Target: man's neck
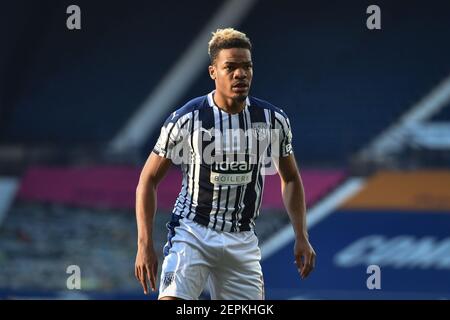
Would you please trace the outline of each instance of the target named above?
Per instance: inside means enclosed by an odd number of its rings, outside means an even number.
[[[216,105],[225,112],[232,114],[235,114],[240,112],[245,108],[246,104],[246,100],[240,101],[225,98],[215,92],[213,95],[213,100]]]

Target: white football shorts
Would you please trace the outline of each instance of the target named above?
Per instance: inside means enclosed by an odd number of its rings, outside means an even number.
[[[164,249],[165,257],[162,268],[158,299],[168,296],[189,300],[198,300],[207,283],[212,300],[264,300],[264,285],[262,271],[260,263],[261,255],[257,237],[253,231],[248,231],[233,233],[217,231],[206,227],[186,218],[177,219],[178,216],[167,224],[169,230],[168,241]]]

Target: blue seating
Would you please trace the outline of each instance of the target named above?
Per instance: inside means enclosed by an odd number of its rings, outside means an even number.
[[[450,5],[443,2],[430,7],[427,3],[410,5],[407,9],[400,3],[380,3],[382,14],[382,30],[370,31],[366,28],[366,7],[359,1],[349,1],[344,5],[319,2],[300,3],[289,1],[277,2],[277,7],[270,2],[260,0],[240,28],[251,37],[254,46],[253,55],[255,68],[253,85],[251,94],[270,101],[284,109],[290,117],[294,133],[294,145],[300,162],[305,164],[346,165],[353,154],[369,142],[449,74],[450,44],[444,40],[450,27],[450,21],[447,17]],[[206,65],[204,76],[195,83],[180,103],[193,96],[199,95],[213,88],[213,82],[206,76]],[[150,141],[154,143],[155,136]]]
[[[20,78],[17,82],[17,99],[10,101],[8,118],[1,133],[3,140],[10,142],[43,143],[66,145],[92,143],[97,144],[109,141],[158,83],[217,9],[221,0],[203,2],[201,11],[189,2],[177,1],[136,1],[132,3],[96,1],[76,1],[81,9],[81,30],[69,31],[66,27],[66,2],[54,3],[42,10],[32,5],[20,8],[25,16],[28,10],[38,10],[29,14],[31,26],[24,27],[18,41],[23,44],[20,52],[10,53],[16,58],[10,60],[13,79]]]
[[[431,121],[439,121],[437,122],[443,121],[447,122],[450,121],[450,103],[446,105],[440,110],[440,111],[431,118]]]
[[[353,154],[367,144],[450,73],[450,44],[445,40],[450,26],[448,2],[418,3],[406,7],[400,3],[381,1],[382,30],[371,31],[366,28],[366,5],[357,0],[348,0],[346,4],[323,2],[302,3],[293,1],[258,1],[239,27],[253,39],[255,75],[251,94],[269,101],[285,110],[290,117],[294,133],[294,145],[300,162],[304,164],[345,166]],[[70,31],[65,28],[64,3],[53,5],[43,0],[42,6],[30,5],[30,9],[15,6],[16,11],[35,10],[22,19],[32,25],[44,20],[38,28],[23,28],[13,31],[16,36],[5,39],[9,50],[1,53],[0,60],[11,64],[0,64],[0,70],[6,70],[6,78],[1,80],[0,100],[2,107],[0,136],[2,141],[26,143],[49,143],[63,146],[83,144],[103,145],[116,134],[176,61],[217,9],[221,0],[203,2],[201,11],[188,2],[158,2],[138,1],[130,5],[84,1],[78,3],[82,10],[82,30]],[[215,87],[208,76],[206,63],[202,74],[172,109],[178,108],[191,98],[202,95]],[[155,127],[141,151],[144,156],[150,152],[159,133],[159,127]]]

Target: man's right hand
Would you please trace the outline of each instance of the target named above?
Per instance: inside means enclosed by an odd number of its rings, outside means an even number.
[[[148,290],[147,281],[149,281],[150,288],[154,291],[156,291],[156,281],[158,265],[158,259],[153,246],[148,246],[138,245],[138,248],[135,265],[135,275],[137,279],[143,286],[144,294],[148,294]]]

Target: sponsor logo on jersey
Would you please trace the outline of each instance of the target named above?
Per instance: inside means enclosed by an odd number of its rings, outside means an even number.
[[[228,185],[242,185],[247,184],[251,182],[253,167],[254,169],[254,164],[250,163],[251,162],[245,160],[245,156],[243,154],[239,154],[238,160],[218,162],[213,163],[211,166],[210,182],[213,184]]]

